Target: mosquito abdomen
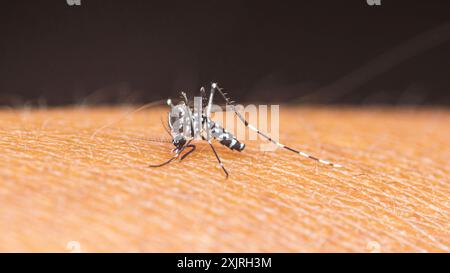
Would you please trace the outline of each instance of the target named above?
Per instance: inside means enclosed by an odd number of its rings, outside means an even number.
[[[231,149],[232,150],[240,151],[244,150],[245,146],[245,144],[240,142],[238,139],[219,125],[213,122],[212,121],[211,130],[212,136],[219,141],[219,143]]]

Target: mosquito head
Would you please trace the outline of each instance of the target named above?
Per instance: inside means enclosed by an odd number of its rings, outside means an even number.
[[[186,143],[186,139],[183,135],[179,134],[177,135],[173,138],[172,142],[177,149],[180,150]]]

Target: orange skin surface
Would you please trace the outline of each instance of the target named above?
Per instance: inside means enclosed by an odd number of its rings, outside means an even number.
[[[145,137],[157,135],[168,138],[159,118],[166,115],[167,108],[153,108],[122,118],[128,108],[118,107],[65,108],[22,110],[0,109],[0,252],[65,252],[337,252],[450,252],[450,126],[450,112],[444,109],[340,108],[280,106],[280,141],[318,157],[342,164],[342,169],[322,165],[281,149],[271,152],[260,152],[258,141],[244,141],[247,146],[243,152],[232,151],[216,143],[216,148],[230,174],[226,180],[207,143],[199,141],[195,152],[181,162],[177,161],[160,168],[149,168],[147,164],[158,164],[171,157],[172,144],[147,141]],[[114,125],[98,130],[106,125],[119,120]]]

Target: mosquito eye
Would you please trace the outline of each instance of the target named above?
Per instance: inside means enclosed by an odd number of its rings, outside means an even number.
[[[181,139],[178,141],[178,145],[183,146],[185,146],[183,145],[187,142],[186,141],[183,137],[183,139]]]
[[[174,141],[172,141],[175,146],[184,146],[186,142],[186,139],[183,137],[179,137],[174,139],[172,140]]]

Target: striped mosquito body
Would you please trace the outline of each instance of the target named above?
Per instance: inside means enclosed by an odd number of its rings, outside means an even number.
[[[228,178],[228,173],[210,140],[216,140],[227,148],[241,152],[245,148],[245,144],[241,142],[234,136],[220,125],[211,119],[211,109],[215,92],[219,94],[231,108],[240,121],[249,129],[254,131],[263,138],[273,143],[282,148],[323,164],[335,167],[341,167],[341,166],[313,156],[280,143],[264,133],[249,123],[236,109],[234,102],[229,99],[223,91],[216,83],[212,83],[208,99],[206,93],[203,87],[200,89],[201,101],[197,103],[197,107],[191,107],[185,93],[181,92],[182,100],[175,106],[169,98],[166,103],[171,107],[168,116],[168,127],[166,129],[172,138],[172,143],[175,147],[173,150],[174,156],[165,162],[157,165],[150,165],[150,167],[159,167],[167,164],[178,158],[184,150],[189,149],[179,160],[182,160],[195,150],[196,146],[190,143],[194,140],[206,140],[211,148],[219,164]]]
[[[240,152],[245,149],[245,144],[240,142],[240,141],[225,129],[218,124],[214,122],[210,121],[211,135],[212,133],[213,138],[219,141],[219,143],[227,147],[232,150],[235,150]]]

